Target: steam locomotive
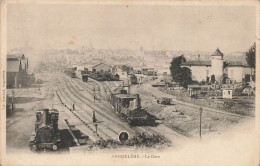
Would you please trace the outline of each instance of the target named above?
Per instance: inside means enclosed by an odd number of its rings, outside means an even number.
[[[29,146],[31,150],[36,151],[43,149],[45,150],[49,149],[56,150],[60,147],[61,138],[60,136],[60,132],[58,128],[58,124],[59,112],[55,109],[50,110],[48,109],[44,109],[36,112],[36,116],[35,131],[32,133]]]
[[[126,120],[130,125],[131,126],[137,126],[150,125],[150,121],[151,123],[153,121],[145,110],[141,108],[141,100],[139,96],[139,94],[127,94],[127,91],[125,90],[119,90],[113,92],[110,97],[110,102],[113,106],[114,109],[116,113],[118,113],[122,119]]]
[[[137,78],[134,74],[130,75],[129,76],[130,84],[137,84],[138,83]]]

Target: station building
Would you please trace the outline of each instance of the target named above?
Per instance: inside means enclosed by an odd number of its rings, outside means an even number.
[[[7,55],[7,88],[14,88],[23,87],[29,84],[29,80],[28,69],[29,67],[28,58],[25,57],[24,54],[18,54],[14,55]]]
[[[97,72],[112,72],[113,67],[112,69],[112,67],[107,65],[103,63],[100,63],[92,67],[92,71]]]

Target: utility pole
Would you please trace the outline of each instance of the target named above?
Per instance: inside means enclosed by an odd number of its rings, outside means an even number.
[[[202,114],[203,110],[201,106],[199,110],[200,112],[200,140],[201,138],[201,130],[202,118]]]
[[[96,132],[96,136],[98,136],[97,129],[98,131],[97,127],[98,125],[97,124],[97,120],[95,115],[95,111],[93,111],[92,118],[92,120],[95,126]]]
[[[100,89],[98,89],[96,90],[95,85],[93,88],[94,94],[93,98],[94,96],[94,102],[95,104],[96,96],[96,92],[95,91],[100,91]]]

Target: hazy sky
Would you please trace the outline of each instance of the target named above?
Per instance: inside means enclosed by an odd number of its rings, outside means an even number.
[[[94,48],[113,49],[122,48],[139,49],[142,45],[144,49],[153,50],[151,49],[159,50],[163,49],[172,50],[207,51],[213,51],[218,47],[224,52],[243,51],[247,50],[255,41],[256,28],[255,7],[223,6],[219,7],[205,6],[196,7],[194,6],[157,6],[131,5],[127,6],[113,5],[73,5],[69,4],[65,5],[50,5],[44,4],[36,5],[23,5],[9,4],[8,9],[8,49],[22,47],[27,43],[31,47],[35,49],[58,48],[56,49],[71,48],[80,48],[83,46],[88,46],[91,39]]]

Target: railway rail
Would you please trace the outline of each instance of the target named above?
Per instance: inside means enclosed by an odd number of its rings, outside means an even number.
[[[99,117],[108,121],[108,122],[112,122],[117,125],[118,125],[118,128],[122,127],[121,124],[114,120],[114,118],[111,118],[106,115],[105,116],[106,111],[102,112],[101,109],[100,109],[95,106],[90,106],[93,104],[89,99],[85,97],[81,94],[74,92],[76,91],[75,87],[71,86],[71,88],[69,87],[67,87],[68,91],[69,92],[63,95],[69,97],[71,93],[75,98],[76,99],[72,99],[70,96],[70,101],[76,102],[78,103],[77,106],[78,107],[82,110],[87,110],[81,106],[79,105],[87,105],[91,110],[95,110]],[[121,130],[116,131],[107,126],[106,129],[114,133],[114,138],[116,135],[116,138],[121,131]],[[80,116],[84,117],[86,112],[88,116],[86,117],[91,117],[91,113],[88,111],[84,111],[84,115],[82,112],[77,112],[82,114],[80,114]],[[129,131],[129,127],[127,130]],[[65,93],[64,89],[63,92]],[[101,131],[101,129],[98,130]],[[102,110],[104,110],[103,108]],[[124,129],[126,129],[125,127]],[[82,99],[83,98],[85,99]]]
[[[129,132],[129,129],[131,129],[133,134],[136,132],[140,132],[144,131],[153,134],[159,134],[159,133],[153,130],[148,127],[144,126],[142,128],[146,130],[140,130],[140,128],[134,128],[136,127],[130,128],[131,127],[127,124],[122,122],[119,124],[122,125],[121,127]],[[100,113],[104,115],[104,113],[109,114],[109,115],[115,117],[112,119],[109,119],[110,121],[114,121],[113,119],[116,118],[114,119],[118,119],[118,116],[113,112],[111,112],[111,108],[107,102],[102,102],[97,104],[102,110],[106,110],[102,112],[98,112],[96,113]],[[81,102],[87,102],[85,101],[91,102],[88,104],[93,104],[90,100],[81,94],[76,94],[79,98],[80,96],[79,100],[84,100]],[[68,89],[73,88],[70,91],[70,93],[74,94],[77,89],[75,87],[71,86],[69,86]],[[91,87],[84,86],[84,84],[78,83],[81,87],[82,85],[84,89],[89,91],[90,93],[89,89]],[[105,107],[104,109],[104,105],[107,105],[106,109]],[[68,80],[63,80],[66,81],[70,81]],[[102,89],[101,87],[101,91],[102,93]],[[115,122],[113,123],[117,123],[119,122]],[[106,116],[105,116],[106,118],[108,117]],[[102,85],[97,85],[100,86]]]

